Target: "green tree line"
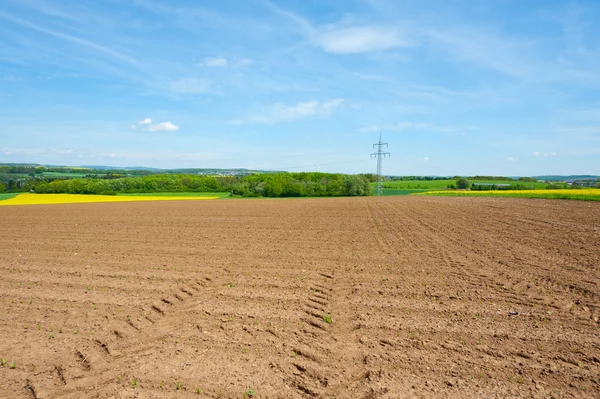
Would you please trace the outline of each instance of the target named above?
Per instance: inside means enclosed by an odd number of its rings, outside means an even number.
[[[372,194],[367,176],[321,173],[275,173],[273,174],[258,174],[242,177],[219,177],[182,174],[165,174],[107,179],[88,178],[68,179],[56,179],[52,181],[34,180],[28,182],[28,189],[38,193],[99,194],[106,195],[112,195],[118,193],[184,192],[231,192],[236,195],[248,197],[302,197],[325,196],[363,196]]]

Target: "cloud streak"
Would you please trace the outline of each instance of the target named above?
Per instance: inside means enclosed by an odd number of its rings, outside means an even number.
[[[233,120],[231,123],[235,125],[250,124],[262,124],[269,125],[317,117],[327,117],[337,110],[345,100],[339,98],[324,102],[312,101],[304,102],[300,102],[293,105],[274,104],[269,112],[249,117],[249,118]]]
[[[93,50],[107,55],[132,65],[141,66],[141,63],[128,55],[122,54],[109,48],[85,39],[77,37],[53,30],[40,26],[2,11],[0,9],[0,17],[27,28],[43,33],[80,45],[84,46]]]
[[[307,39],[311,43],[325,52],[335,54],[357,54],[384,51],[400,47],[409,47],[413,45],[397,27],[391,25],[351,23],[343,20],[335,24],[316,26],[301,16],[290,11],[281,8],[268,1],[263,1],[269,8],[293,23]]]
[[[399,33],[397,29],[384,27],[372,26],[354,26],[356,27],[327,28],[318,34],[317,39],[318,45],[326,52],[337,54],[350,54],[367,53],[388,50],[399,47],[408,47],[413,44],[407,40]]]

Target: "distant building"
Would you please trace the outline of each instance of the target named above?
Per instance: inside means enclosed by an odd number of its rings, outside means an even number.
[[[588,187],[597,187],[599,183],[598,181],[589,179],[585,179],[587,180],[567,180],[566,183],[571,186]]]
[[[487,183],[475,183],[477,182],[473,183],[473,186],[492,187],[490,186],[501,187],[509,187],[512,185],[510,184],[505,184]]]

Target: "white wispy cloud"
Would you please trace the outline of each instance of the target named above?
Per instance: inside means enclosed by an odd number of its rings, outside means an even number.
[[[536,47],[530,40],[514,38],[494,32],[490,30],[477,27],[450,27],[436,30],[423,30],[422,34],[431,42],[431,46],[442,54],[446,54],[452,59],[459,62],[467,62],[502,73],[516,77],[523,78],[532,77],[536,72],[536,66],[540,64],[540,60],[534,58],[532,49]]]
[[[395,132],[402,132],[408,130],[417,130],[426,129],[432,126],[426,123],[418,122],[403,121],[395,123],[378,125],[370,125],[362,127],[359,131],[369,133],[383,130],[387,130]]]
[[[378,125],[367,125],[369,126],[365,126],[359,129],[362,132],[369,133],[376,132],[383,129]]]
[[[205,59],[201,65],[209,67],[224,67],[228,65],[228,61],[226,58],[222,57],[207,57],[209,58],[205,58]]]
[[[219,68],[228,67],[240,67],[250,65],[254,62],[248,58],[237,58],[215,57],[207,57],[198,65],[205,67],[215,67]]]
[[[268,0],[263,3],[277,13],[292,22],[309,41],[326,52],[337,54],[353,54],[383,51],[399,47],[409,47],[414,44],[395,26],[387,26],[359,23],[342,19],[338,23],[322,26],[314,25],[308,20],[297,14],[277,6]]]
[[[393,131],[400,132],[407,130],[414,130],[425,129],[429,127],[430,125],[426,123],[416,122],[418,123],[412,122],[401,122],[392,125],[388,128]]]
[[[322,108],[325,113],[328,114],[332,112],[340,105],[346,100],[339,98],[324,103],[322,104]]]
[[[315,117],[324,117],[328,116],[336,110],[345,100],[340,98],[324,102],[314,101],[300,102],[293,105],[275,104],[272,106],[270,111],[264,114],[252,116],[248,118],[233,120],[231,123],[235,125],[248,124],[265,124],[269,125],[279,123]]]
[[[518,159],[516,157],[510,156],[512,157],[508,157],[507,160],[509,162],[516,162]]]
[[[543,153],[543,154],[537,151],[532,154],[532,155],[536,157],[542,156],[545,157],[552,157],[557,156],[557,153],[555,152],[547,153]]]
[[[179,94],[197,94],[208,93],[212,92],[213,83],[210,80],[198,78],[182,78],[171,82],[169,87],[172,92]]]
[[[176,125],[169,121],[164,122],[154,123],[151,118],[145,118],[130,127],[134,129],[140,128],[145,131],[152,132],[162,132],[160,131],[169,132],[176,131],[180,129],[180,127]]]
[[[316,39],[318,44],[324,51],[339,54],[366,53],[388,50],[399,47],[408,47],[412,45],[397,29],[388,27],[370,26],[355,26],[353,27],[342,27],[326,28],[319,32]]]
[[[145,130],[152,132],[165,131],[167,132],[176,131],[180,129],[180,127],[176,125],[169,121],[166,122],[163,122],[156,124],[148,126],[149,127]]]

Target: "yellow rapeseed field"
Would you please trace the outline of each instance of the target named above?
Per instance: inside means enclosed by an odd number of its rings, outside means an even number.
[[[587,200],[600,200],[600,189],[594,188],[586,189],[548,189],[526,190],[495,190],[485,191],[455,190],[433,191],[415,194],[413,195],[457,196],[481,196],[506,197],[529,198],[566,199]]]
[[[190,200],[207,200],[220,198],[217,196],[129,196],[93,195],[67,194],[33,194],[25,193],[9,199],[0,201],[0,206],[29,205],[53,204],[87,203],[110,202],[128,202],[147,201]]]

